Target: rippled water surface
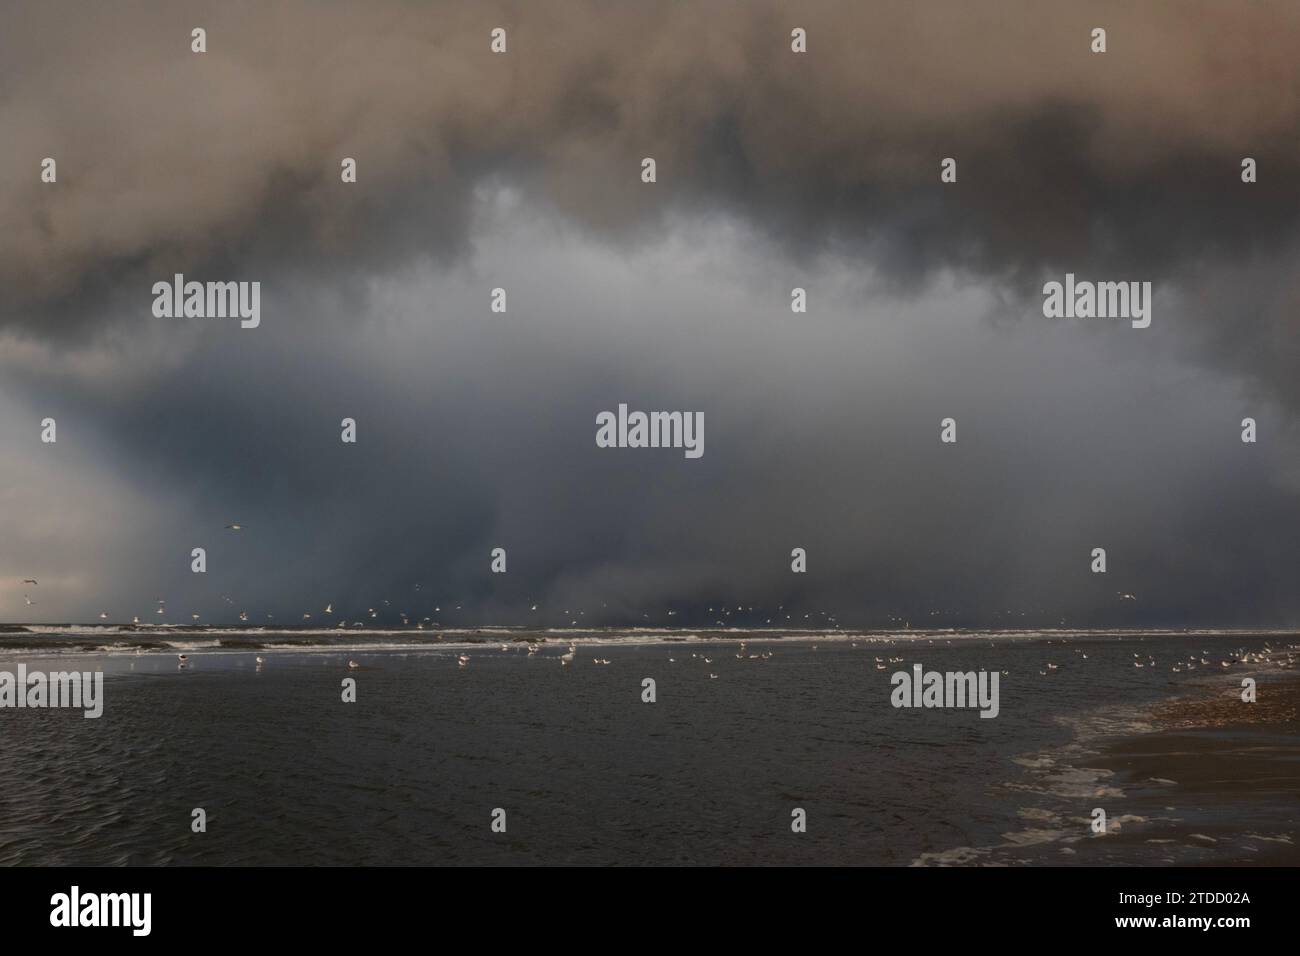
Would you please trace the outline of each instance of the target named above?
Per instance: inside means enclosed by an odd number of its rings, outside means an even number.
[[[1126,780],[1096,758],[1106,741],[1150,730],[1148,707],[1171,695],[1218,692],[1255,673],[1262,687],[1285,676],[1285,656],[1296,635],[977,635],[747,638],[666,638],[580,644],[572,667],[560,665],[568,637],[553,636],[532,656],[523,643],[396,647],[391,636],[348,636],[331,645],[243,651],[204,639],[179,669],[175,650],[134,649],[73,637],[0,651],[0,668],[105,669],[105,716],[89,721],[75,711],[0,710],[0,862],[35,864],[183,864],[1084,863],[1239,862],[1297,840],[1296,794],[1285,786],[1232,794],[1187,794],[1174,781]],[[889,675],[916,662],[931,670],[1002,670],[999,717],[981,720],[975,710],[894,709]],[[1110,838],[1091,839],[1087,825],[1093,807],[1104,806],[1117,826]],[[1266,663],[1218,663],[1242,651],[1272,655]],[[1214,665],[1174,672],[1171,665],[1205,653]],[[207,810],[207,833],[191,833],[191,810]],[[490,831],[492,809],[506,809],[507,833]],[[807,811],[807,833],[791,832],[793,808]],[[357,681],[357,703],[340,700],[346,676]],[[657,703],[640,700],[645,677],[656,680]],[[1223,817],[1232,823],[1216,837],[1203,831]]]

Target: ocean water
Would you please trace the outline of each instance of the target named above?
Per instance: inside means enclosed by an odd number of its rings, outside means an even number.
[[[1107,767],[1106,746],[1153,730],[1149,708],[1172,696],[1225,693],[1253,674],[1263,688],[1287,676],[1300,636],[1262,633],[1017,633],[833,634],[749,632],[458,632],[437,640],[408,632],[141,632],[81,628],[0,634],[0,669],[104,669],[105,715],[89,721],[78,711],[0,709],[0,864],[487,864],[1132,864],[1249,862],[1300,840],[1293,781],[1242,788],[1185,789],[1176,779],[1135,779]],[[1002,670],[999,717],[981,720],[976,709],[895,709],[889,675],[918,663],[938,671]],[[1112,832],[1096,837],[1088,827],[1094,807],[1106,809]],[[1174,672],[1171,665],[1204,655],[1212,665]],[[357,702],[341,702],[341,681],[356,679]],[[191,832],[191,810],[207,813],[207,833]],[[656,680],[656,703],[641,702],[645,677]],[[807,832],[791,831],[793,809],[806,811]],[[1247,653],[1264,659],[1223,668],[1218,662]],[[505,809],[506,833],[490,829],[495,808]],[[580,640],[572,667],[559,660],[574,637]],[[525,641],[542,639],[542,649],[530,656]]]

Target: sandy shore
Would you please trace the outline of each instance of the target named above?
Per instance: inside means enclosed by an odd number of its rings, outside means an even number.
[[[1257,699],[1253,704],[1242,701],[1240,688],[1233,688],[1216,695],[1187,697],[1168,702],[1155,708],[1154,715],[1164,729],[1257,728],[1289,728],[1291,733],[1300,733],[1300,676],[1275,677],[1261,676],[1258,680]]]
[[[1158,840],[1205,846],[1213,855],[1205,862],[1265,865],[1300,865],[1300,840],[1295,836],[1300,815],[1300,676],[1259,675],[1256,703],[1242,702],[1240,688],[1185,697],[1156,706],[1152,714],[1157,731],[1113,743],[1102,758],[1102,766],[1113,771],[1130,798],[1127,810],[1151,819],[1163,818]],[[1173,810],[1177,821],[1166,813]]]

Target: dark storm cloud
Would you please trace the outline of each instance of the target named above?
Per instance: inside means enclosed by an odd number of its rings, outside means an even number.
[[[468,619],[502,619],[541,601],[552,624],[568,608],[627,621],[671,601],[695,622],[721,603],[825,609],[873,622],[949,609],[936,623],[1054,623],[1242,622],[1294,618],[1298,608],[1278,569],[1296,565],[1294,449],[1271,399],[1297,404],[1296,239],[1300,9],[1289,3],[971,4],[565,3],[9,5],[0,39],[1,116],[10,146],[0,157],[0,319],[10,383],[32,415],[49,408],[94,437],[99,466],[144,499],[168,500],[171,518],[142,545],[124,519],[113,540],[135,563],[94,551],[100,576],[145,605],[162,590],[220,613],[219,591],[284,617],[332,600],[353,616],[383,599],[422,617],[436,600],[464,602]],[[1157,282],[1158,312],[1149,336],[1102,343],[1085,328],[1050,334],[1035,322],[1042,279],[1063,272]],[[593,413],[624,400],[650,407],[706,408],[708,451],[699,463],[600,454],[591,444]],[[151,321],[149,286],[179,270],[191,278],[263,280],[268,322],[254,334]],[[1112,580],[1080,576],[1079,559],[1102,538],[1142,607],[1114,609]],[[1236,422],[1255,412],[1270,428],[1255,470],[1241,467]],[[214,573],[198,583],[179,556],[199,541],[211,547]],[[486,322],[485,289],[509,286],[511,323]],[[813,312],[789,329],[788,294],[795,283],[812,287]],[[963,422],[959,447],[939,447],[935,423],[949,413]],[[345,414],[361,421],[362,444],[342,450],[336,425]],[[487,577],[487,549],[509,546],[511,574]],[[815,574],[795,581],[787,554],[808,546]],[[59,159],[58,185],[38,183],[40,158]],[[487,50],[493,26],[511,31],[506,57]],[[1091,27],[1107,27],[1110,52],[1088,52]],[[940,158],[958,159],[959,183],[939,184]],[[191,27],[206,27],[210,53],[189,53]],[[809,30],[809,54],[789,52],[791,27]],[[341,157],[358,159],[358,184],[339,183]],[[1244,155],[1259,160],[1260,183],[1240,183]],[[659,182],[638,181],[642,156],[657,158]],[[232,519],[250,526],[238,539],[211,535]],[[482,210],[517,192],[517,215]],[[1183,388],[1187,357],[1210,367]],[[935,289],[954,274],[982,290]]]
[[[1155,345],[1101,338],[1080,326],[991,329],[980,320],[987,293],[929,290],[912,303],[868,293],[839,262],[808,278],[817,293],[815,322],[788,323],[778,261],[710,230],[683,229],[679,245],[623,259],[574,237],[549,241],[546,222],[516,209],[477,230],[479,260],[509,270],[513,311],[485,322],[481,278],[431,269],[374,291],[370,311],[317,335],[330,301],[280,289],[274,319],[255,332],[211,327],[173,368],[138,369],[144,388],[109,387],[65,376],[27,382],[25,390],[69,427],[94,433],[115,478],[145,500],[189,499],[183,513],[136,533],[131,515],[111,518],[118,545],[148,558],[98,572],[116,581],[109,607],[137,613],[165,595],[173,609],[227,621],[237,608],[287,621],[331,603],[350,620],[376,606],[391,624],[399,611],[449,622],[490,621],[712,623],[722,606],[755,605],[748,623],[875,623],[1217,623],[1286,619],[1297,541],[1284,517],[1296,490],[1275,483],[1285,453],[1272,438],[1247,458],[1237,437],[1240,402],[1230,382],[1206,375],[1184,390],[1185,371]],[[603,452],[592,445],[594,412],[619,402],[706,410],[706,456]],[[1111,549],[1111,575],[1090,576],[1086,556],[1099,543]],[[951,413],[962,423],[958,446],[939,445],[936,422]],[[190,546],[209,548],[210,572],[201,578],[187,572]],[[358,419],[361,443],[351,448],[337,441],[342,416]],[[790,547],[808,548],[810,574],[789,574]],[[511,572],[487,575],[488,553],[506,546]],[[1119,587],[1141,594],[1140,608],[1115,604]],[[236,519],[246,527],[238,536],[218,529]]]
[[[284,260],[363,270],[417,254],[454,252],[463,243],[469,192],[488,171],[513,172],[566,213],[595,228],[627,230],[679,207],[721,206],[753,220],[798,251],[813,252],[840,241],[859,245],[899,280],[952,264],[1035,290],[1044,270],[1120,270],[1152,280],[1271,249],[1294,232],[1300,188],[1300,68],[1294,58],[1300,15],[1294,4],[1169,3],[1076,5],[1026,2],[829,4],[612,4],[573,1],[537,4],[225,4],[13,5],[4,35],[5,126],[16,145],[2,161],[7,229],[0,257],[9,320],[85,322],[86,305],[129,277],[222,266],[232,257],[264,266]],[[62,163],[57,190],[36,182],[37,163],[48,154]],[[340,188],[337,161],[347,154],[361,163],[357,188]],[[646,190],[635,175],[645,154],[659,161],[660,183]],[[487,31],[498,24],[511,30],[509,55],[492,56]],[[947,155],[959,160],[959,184],[938,186],[938,162]],[[209,30],[210,53],[190,54],[187,33],[197,24]],[[1243,187],[1238,166],[1246,154],[1260,161],[1261,182]],[[1088,30],[1100,24],[1109,31],[1109,53],[1090,53]],[[791,25],[809,30],[809,54],[788,50]]]

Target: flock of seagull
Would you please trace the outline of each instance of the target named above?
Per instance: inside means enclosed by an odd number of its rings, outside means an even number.
[[[734,656],[738,660],[767,661],[774,655],[771,651],[765,651],[755,654],[746,654],[747,642],[741,641],[739,645],[740,651]],[[576,641],[571,641],[559,659],[562,668],[567,668],[576,663],[578,648]],[[541,650],[541,644],[530,642],[525,645],[499,644],[500,652],[510,652],[526,645],[526,655],[531,658]],[[457,657],[458,666],[464,668],[470,663],[471,657],[466,653],[459,653]],[[691,659],[700,661],[705,664],[713,664],[713,659],[703,654],[691,653]],[[606,657],[592,657],[593,665],[608,665],[612,662]],[[347,663],[351,669],[361,666],[352,660]],[[718,675],[710,670],[709,679],[718,679]],[[668,663],[677,663],[676,658],[669,656]]]
[[[737,605],[706,608],[709,614],[722,614],[712,623],[718,627],[740,626],[740,614],[761,615],[765,612],[761,607]],[[834,615],[823,610],[803,613],[802,621],[813,621],[815,616],[827,625],[837,629],[841,627]],[[417,629],[437,625],[431,617],[425,615],[416,622]],[[158,599],[154,615],[163,618],[166,614],[166,599]],[[578,626],[586,611],[579,608],[568,622],[572,626]],[[378,620],[381,610],[376,607],[368,607],[366,613],[367,620]],[[412,616],[403,610],[397,614],[403,626],[411,626]],[[890,615],[890,624],[899,624],[905,629],[910,629],[910,621]],[[237,521],[223,527],[227,531],[242,532],[246,527]],[[1136,601],[1136,595],[1124,592],[1116,592],[1121,602]],[[249,611],[242,610],[237,613],[240,623],[249,623]],[[795,613],[784,613],[784,622],[799,624]],[[320,613],[327,615],[336,615],[331,600]],[[332,623],[335,628],[347,628],[350,622],[340,619]],[[779,605],[775,615],[779,627],[785,605]],[[312,611],[302,613],[301,621],[306,622],[314,620]],[[37,604],[28,594],[23,595],[28,608]],[[98,615],[100,621],[109,621],[109,613],[105,610]],[[200,613],[191,613],[191,619],[196,625],[202,618]],[[144,623],[136,614],[132,619],[132,625],[140,626]],[[35,578],[28,578],[21,583],[39,586]],[[365,621],[355,621],[350,624],[357,628],[365,626]],[[773,617],[766,617],[763,622],[764,626],[773,624]],[[222,599],[228,604],[235,604],[231,597],[223,595]],[[571,611],[567,608],[562,611],[564,618],[570,618]],[[677,611],[669,609],[666,614],[669,618],[676,616]],[[641,615],[644,620],[650,620],[650,612],[646,611]],[[385,598],[381,603],[386,609],[392,606]],[[267,612],[266,619],[274,622],[275,615]],[[538,612],[538,604],[532,604],[529,611]],[[928,613],[933,616],[947,612],[933,610]],[[423,585],[416,583],[413,590],[420,592]],[[433,612],[442,613],[442,606],[436,606]],[[454,610],[462,610],[462,605],[456,604]],[[1021,611],[1019,616],[1024,617],[1026,612]]]
[[[1231,650],[1228,657],[1217,662],[1221,669],[1227,669],[1238,664],[1270,664],[1283,669],[1296,665],[1296,651],[1300,645],[1292,644],[1276,649],[1266,642],[1261,652],[1249,652],[1244,647]],[[1184,660],[1175,660],[1169,669],[1174,673],[1190,672],[1198,667],[1212,667],[1215,662],[1209,650],[1203,648],[1199,655],[1191,654]],[[1156,668],[1158,663],[1153,655],[1134,652],[1132,664],[1134,668]],[[1038,671],[1041,677],[1059,669],[1057,664],[1048,662],[1045,670]],[[1073,650],[1083,660],[1088,660],[1088,655],[1079,647]]]
[[[538,654],[542,647],[539,643],[529,642],[525,644],[499,644],[500,652],[510,652],[525,647],[528,658]],[[765,651],[755,654],[746,654],[747,642],[742,641],[739,646],[741,651],[735,655],[737,660],[767,661],[774,656],[772,651]],[[566,651],[559,658],[562,667],[566,668],[574,664],[577,658],[577,643],[571,640]],[[190,656],[185,653],[177,653],[178,669],[188,669]],[[471,655],[462,652],[455,657],[460,668],[467,667],[471,660]],[[700,661],[705,664],[713,664],[713,659],[703,654],[691,653],[691,659]],[[593,665],[608,665],[612,662],[606,657],[592,657]],[[364,666],[354,659],[349,659],[346,666],[350,670],[360,669]],[[256,668],[260,671],[265,663],[265,658],[259,655],[255,659]],[[709,679],[717,679],[718,675],[710,671]],[[676,663],[676,658],[669,656],[668,663]]]
[[[1295,643],[1277,651],[1265,643],[1263,652],[1255,653],[1239,648],[1231,651],[1229,657],[1218,661],[1220,667],[1226,669],[1236,664],[1271,663],[1283,668],[1293,667],[1296,662],[1294,653],[1300,646]],[[1214,662],[1209,650],[1202,650],[1200,655],[1191,654],[1186,659],[1173,662],[1170,670],[1175,673],[1189,672],[1198,667],[1211,667]],[[772,652],[746,653],[747,643],[742,641],[739,646],[740,652],[735,655],[737,660],[765,661],[773,657]],[[1133,668],[1154,668],[1158,666],[1154,656],[1134,652]],[[560,655],[561,667],[570,667],[577,659],[577,643],[570,641],[566,653]],[[720,607],[723,618],[731,618],[735,614],[762,611],[753,607]],[[875,669],[881,671],[904,661],[904,657],[875,658]],[[514,645],[514,649],[524,646],[529,657],[536,655],[541,649],[541,645],[534,642]],[[461,652],[456,658],[459,667],[466,668],[470,662],[470,655]],[[1044,677],[1060,668],[1056,663],[1048,662],[1039,674]],[[165,616],[167,603],[165,599],[158,599],[155,616]],[[427,625],[437,626],[431,617],[425,616],[415,624],[421,630]],[[1124,592],[1116,592],[1121,602],[1137,601],[1135,595]],[[189,655],[177,654],[179,669],[188,667]],[[712,665],[712,658],[694,652],[690,657]],[[380,608],[372,607],[367,609],[368,619],[378,619]],[[834,617],[822,611],[816,613],[839,629]],[[238,522],[225,526],[226,530],[241,532],[244,526]],[[410,615],[403,611],[398,613],[403,625],[411,625]],[[607,665],[611,663],[608,658],[592,657],[592,664]],[[321,613],[334,616],[333,602],[329,601]],[[1074,652],[1082,660],[1088,660],[1088,654],[1081,648],[1074,648]],[[583,609],[569,622],[575,626],[586,613]],[[238,614],[240,622],[249,622],[248,611],[241,610]],[[35,577],[21,580],[24,585],[39,586]],[[340,619],[333,624],[337,628],[347,628],[350,622]],[[28,594],[24,594],[25,604],[30,607],[37,604]],[[348,660],[348,669],[357,669],[362,666],[354,660]],[[263,657],[256,656],[256,666],[260,670],[265,662]],[[302,621],[313,620],[312,612],[303,612]],[[500,644],[500,650],[504,652],[512,650],[511,644]],[[109,616],[106,610],[99,614],[100,621],[107,621]],[[139,615],[133,617],[132,625],[142,625]],[[193,613],[190,618],[197,623],[201,618],[201,614]],[[719,619],[714,623],[727,627],[727,621]],[[233,598],[222,596],[228,604],[233,604]],[[805,620],[811,619],[813,612],[803,614]],[[389,600],[382,600],[382,606],[391,607]],[[717,679],[717,674],[710,671],[709,679]],[[532,604],[530,610],[536,612],[539,605]],[[418,583],[413,587],[418,593],[422,588]],[[357,621],[352,626],[363,627],[363,622]],[[792,621],[792,615],[786,613],[785,620]],[[717,613],[714,607],[708,607],[709,613]],[[676,659],[669,656],[668,663],[676,663]],[[274,615],[267,613],[266,618],[273,621]],[[563,613],[567,618],[571,612],[566,608]],[[441,613],[441,606],[437,606],[434,613]],[[669,609],[668,616],[673,616],[676,612]],[[778,608],[778,613],[785,610],[783,605]],[[648,618],[650,613],[644,612],[643,617]],[[773,619],[767,618],[766,623],[771,624]],[[456,604],[455,609],[460,610],[462,606]],[[859,646],[855,640],[851,647]],[[904,627],[910,627],[909,623],[904,622]]]
[[[351,621],[341,618],[330,623],[335,628],[361,628],[366,626],[368,621],[378,621],[381,614],[391,614],[391,601],[383,599],[380,607],[368,607],[365,612],[364,619]],[[419,629],[439,624],[430,616],[425,616],[417,619],[406,611],[397,611],[397,616],[403,626],[414,626]],[[568,621],[569,626],[581,626],[586,613],[584,609],[573,610],[565,608],[560,612]],[[319,612],[303,612],[300,619],[304,623],[315,620],[315,614],[338,616],[331,602]],[[810,620],[819,615],[831,626],[838,628],[835,618],[824,611],[804,613],[803,620]],[[756,612],[755,608],[723,608],[724,618],[731,618],[733,613]],[[732,620],[717,619],[712,624],[721,627],[747,626]],[[155,616],[165,616],[167,612],[166,599],[158,599]],[[251,620],[248,611],[242,610],[237,613],[240,623],[247,623]],[[138,626],[144,624],[139,615],[133,615],[131,623]],[[109,611],[101,611],[98,617],[101,621],[109,621]],[[189,616],[196,623],[203,619],[201,613],[193,613]],[[269,622],[275,622],[275,614],[267,612],[264,618]],[[463,610],[463,604],[448,605],[448,610]],[[25,594],[26,605],[33,606],[37,603]],[[231,597],[222,594],[222,600],[229,604],[234,604]],[[528,608],[532,612],[538,612],[539,604],[533,604]],[[679,612],[667,609],[667,617],[674,617]],[[433,607],[434,613],[444,613],[441,605]],[[788,613],[783,619],[788,623],[796,619]],[[641,617],[646,620],[650,620],[650,612],[642,612]],[[767,618],[763,624],[770,626],[773,622],[772,618]]]
[[[1296,666],[1300,644],[1290,644],[1276,649],[1266,642],[1261,652],[1252,652],[1240,647],[1232,651],[1229,657],[1218,661],[1219,667],[1226,669],[1238,664],[1268,664],[1284,669]],[[1175,673],[1189,672],[1199,666],[1208,668],[1214,664],[1209,649],[1172,663],[1171,670]],[[530,659],[544,649],[541,643],[529,641],[498,645],[503,654],[522,650]],[[768,661],[775,655],[770,649],[748,654],[748,642],[742,640],[735,656],[736,661]],[[568,668],[577,662],[578,645],[576,641],[570,641],[565,652],[559,656],[561,667]],[[902,656],[880,657],[874,658],[875,670],[882,671],[906,661]],[[1135,668],[1156,667],[1157,663],[1153,655],[1134,652],[1132,664]],[[689,659],[708,665],[714,664],[713,658],[704,653],[692,652]],[[470,654],[462,652],[455,656],[459,668],[466,668],[471,662]],[[187,653],[178,653],[178,669],[187,669],[190,658]],[[1045,676],[1060,669],[1057,663],[1047,662],[1044,670],[1039,671],[1040,676]],[[608,665],[612,662],[605,657],[592,657],[593,665]],[[363,665],[350,658],[346,664],[349,670],[361,669]],[[1083,661],[1090,657],[1082,648],[1074,648],[1074,653]],[[266,659],[259,654],[255,659],[256,670],[261,671]],[[678,663],[677,658],[671,656],[666,659],[671,664]],[[718,675],[710,669],[709,679],[718,679]],[[859,642],[853,641],[850,647],[857,648]],[[812,645],[811,650],[816,651],[819,645]],[[1008,675],[1009,671],[1001,670],[1002,675]]]

